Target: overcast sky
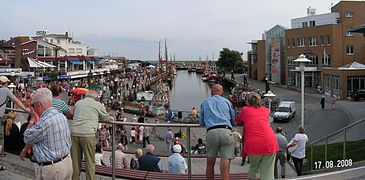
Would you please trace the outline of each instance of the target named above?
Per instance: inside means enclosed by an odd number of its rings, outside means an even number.
[[[213,0],[94,0],[0,0],[2,18],[0,18],[0,39],[8,39],[13,36],[24,35],[34,36],[36,30],[47,30],[51,33],[63,33],[69,30],[74,39],[82,42],[90,47],[100,49],[102,54],[108,54],[116,56],[124,56],[130,59],[141,59],[146,60],[157,59],[158,53],[158,41],[167,38],[169,54],[175,53],[177,60],[189,60],[209,57],[211,60],[213,53],[216,60],[222,48],[227,47],[244,53],[244,59],[249,48],[247,42],[257,39],[261,39],[261,34],[277,24],[290,28],[290,19],[306,16],[306,9],[310,6],[317,9],[317,14],[330,12],[331,3],[336,4],[340,0]]]

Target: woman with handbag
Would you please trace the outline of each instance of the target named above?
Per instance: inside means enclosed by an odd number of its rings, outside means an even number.
[[[296,146],[298,147],[293,150],[292,150],[291,154],[295,167],[297,174],[297,176],[301,176],[302,174],[302,168],[303,160],[305,157],[305,153],[306,145],[308,141],[308,139],[307,135],[306,135],[303,127],[299,127],[299,131],[298,132],[294,137],[287,147],[287,150],[291,149],[291,148]]]

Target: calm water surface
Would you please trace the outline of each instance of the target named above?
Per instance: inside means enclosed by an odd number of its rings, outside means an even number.
[[[193,107],[197,108],[199,112],[201,102],[206,98],[210,97],[211,90],[207,82],[203,82],[201,78],[202,74],[190,73],[186,70],[177,71],[177,75],[172,87],[171,92],[171,100],[170,105],[173,110],[186,111],[190,112]],[[229,87],[224,87],[225,97],[227,98],[230,92]]]
[[[201,102],[206,98],[210,96],[210,89],[207,83],[203,82],[201,79],[201,74],[197,74],[194,72],[189,74],[187,70],[177,70],[177,75],[172,87],[171,92],[171,97],[170,102],[171,108],[175,110],[186,111],[191,111],[193,106],[199,110]]]

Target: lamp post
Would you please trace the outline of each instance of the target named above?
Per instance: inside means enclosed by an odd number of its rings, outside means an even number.
[[[299,68],[301,72],[301,127],[305,128],[304,127],[304,77],[305,63],[311,62],[311,60],[307,59],[304,54],[301,54],[297,59],[292,62],[298,62],[300,64]]]
[[[270,91],[268,91],[265,95],[264,93],[264,97],[268,97],[269,105],[269,113],[270,111],[269,121],[272,122],[273,120],[271,113],[271,106],[272,98],[276,96],[275,94]]]
[[[12,83],[11,82],[9,86],[8,84],[8,88],[10,88],[13,93],[14,93],[16,86]],[[11,107],[13,110],[14,106],[13,101],[11,101]]]

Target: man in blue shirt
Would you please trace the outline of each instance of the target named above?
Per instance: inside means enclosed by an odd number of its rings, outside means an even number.
[[[214,179],[214,167],[216,159],[218,152],[220,153],[221,161],[220,167],[222,179],[230,179],[229,174],[230,166],[230,162],[234,157],[234,142],[232,132],[231,130],[233,125],[236,125],[234,120],[235,114],[232,105],[228,100],[223,97],[224,93],[222,85],[217,84],[212,87],[211,92],[211,97],[204,100],[201,105],[201,109],[200,114],[201,118],[199,123],[207,128],[207,138],[206,142],[207,152],[207,166],[206,173],[207,179]]]

